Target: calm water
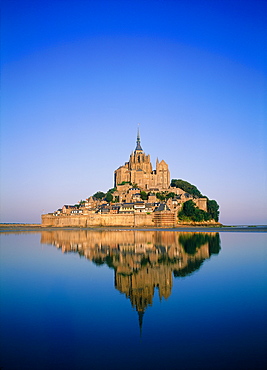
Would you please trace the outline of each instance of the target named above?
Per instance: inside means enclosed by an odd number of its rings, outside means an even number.
[[[180,233],[172,231],[71,231],[59,230],[28,233],[7,233],[1,235],[1,333],[1,369],[132,369],[263,369],[266,365],[266,260],[267,234],[242,232],[220,233]]]

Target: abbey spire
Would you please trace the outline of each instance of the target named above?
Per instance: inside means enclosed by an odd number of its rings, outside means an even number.
[[[139,128],[138,126],[137,139],[136,143],[137,143],[135,151],[143,151],[141,145],[140,141],[141,143],[140,136]]]

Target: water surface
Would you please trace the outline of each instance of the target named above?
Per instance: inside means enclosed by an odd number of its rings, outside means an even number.
[[[56,230],[28,233],[1,233],[1,335],[1,364],[3,369],[181,369],[263,369],[266,365],[265,351],[266,337],[266,233],[235,233],[156,231],[79,231]]]

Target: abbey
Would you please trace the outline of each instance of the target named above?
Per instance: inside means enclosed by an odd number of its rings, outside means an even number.
[[[130,156],[129,161],[114,171],[114,188],[108,190],[107,193],[98,192],[75,205],[66,205],[54,212],[42,215],[42,226],[76,226],[81,227],[104,226],[147,227],[174,227],[185,221],[190,222],[192,213],[196,212],[194,221],[198,222],[203,221],[210,223],[214,223],[213,215],[208,213],[207,201],[209,201],[207,197],[202,196],[196,187],[182,180],[173,180],[170,183],[170,172],[167,164],[164,160],[156,161],[156,169],[153,170],[149,155],[146,155],[141,146],[140,134],[138,129],[136,147]],[[187,203],[187,210],[184,211],[184,204]],[[196,207],[198,210],[194,211]]]
[[[138,129],[137,140],[137,144],[134,152],[130,156],[129,162],[127,162],[116,170],[114,176],[115,179],[114,184],[114,188],[124,183],[129,183],[133,184],[139,188],[143,190],[152,190],[163,191],[168,189],[170,185],[170,172],[168,166],[164,160],[162,160],[159,162],[157,158],[156,166],[156,170],[153,170],[152,165],[150,159],[150,155],[146,155],[143,150],[141,146],[139,130]]]

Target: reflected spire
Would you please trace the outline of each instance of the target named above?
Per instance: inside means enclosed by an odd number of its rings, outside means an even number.
[[[139,326],[140,334],[140,339],[142,336],[142,330],[143,322],[143,318],[145,311],[137,311],[138,313]]]

